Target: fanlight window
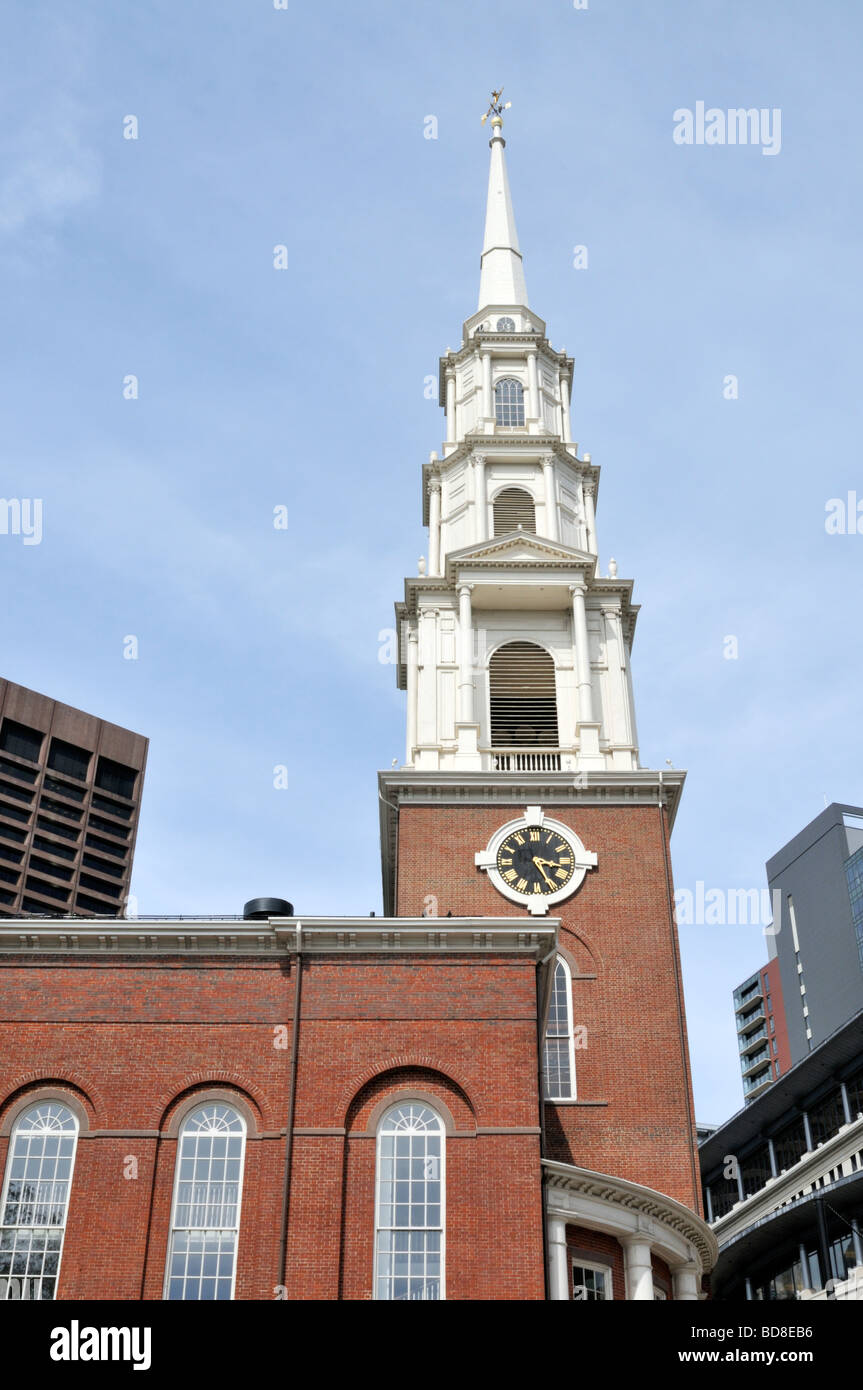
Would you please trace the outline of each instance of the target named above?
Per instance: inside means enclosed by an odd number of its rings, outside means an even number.
[[[9,1146],[5,1184],[0,1211],[0,1300],[30,1298],[49,1301],[55,1298],[79,1125],[73,1113],[59,1102],[47,1101],[30,1108],[18,1119]]]
[[[547,1023],[543,1062],[544,1093],[546,1100],[573,1099],[576,1095],[570,973],[566,963],[562,957],[558,957],[555,969]]]
[[[558,728],[554,662],[545,649],[527,641],[515,641],[503,645],[492,656],[489,667],[491,740],[493,748],[558,748]]]
[[[514,332],[516,327],[515,321],[511,317],[505,316],[498,319],[496,325],[496,331],[501,332]]]
[[[522,384],[518,380],[511,378],[503,378],[495,384],[495,417],[497,425],[508,426],[523,426],[525,422],[524,411],[524,400]]]
[[[493,504],[494,536],[500,536],[520,529],[536,535],[535,503],[531,495],[523,489],[514,487],[504,489],[495,499]]]
[[[443,1123],[434,1110],[420,1102],[406,1102],[388,1109],[378,1127],[376,1227],[375,1299],[382,1300],[441,1300],[444,1296],[444,1251],[445,1139]]]
[[[165,1298],[172,1300],[228,1300],[233,1297],[240,1212],[245,1136],[245,1124],[238,1112],[222,1104],[208,1104],[192,1112],[185,1120],[178,1147],[171,1236],[166,1277]]]

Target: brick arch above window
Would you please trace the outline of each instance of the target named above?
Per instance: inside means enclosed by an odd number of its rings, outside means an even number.
[[[40,1079],[15,1087],[8,1100],[3,1105],[0,1117],[0,1137],[5,1138],[10,1136],[20,1116],[31,1107],[47,1102],[55,1102],[68,1108],[77,1119],[80,1133],[90,1132],[95,1111],[92,1101],[83,1089],[67,1080]]]
[[[387,1108],[402,1101],[418,1100],[435,1108],[442,1116],[447,1134],[475,1134],[477,1123],[475,1108],[467,1091],[438,1066],[404,1065],[385,1067],[362,1079],[346,1108],[345,1127],[349,1135],[375,1135],[378,1121]]]
[[[193,1111],[209,1104],[225,1105],[236,1109],[245,1121],[248,1139],[258,1138],[264,1128],[260,1111],[254,1100],[243,1088],[223,1085],[216,1082],[210,1085],[203,1083],[192,1089],[185,1088],[166,1107],[160,1129],[165,1137],[178,1138],[184,1122]]]

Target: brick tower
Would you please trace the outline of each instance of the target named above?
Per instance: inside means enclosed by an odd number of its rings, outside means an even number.
[[[424,521],[429,527],[429,558],[396,607],[399,648],[398,683],[407,693],[405,766],[380,775],[385,912],[389,915],[518,916],[529,925],[549,913],[561,922],[544,1057],[546,1174],[554,1297],[563,1297],[565,1245],[583,1254],[583,1281],[592,1282],[590,1254],[619,1244],[627,1258],[604,1266],[609,1280],[629,1297],[649,1297],[650,1241],[592,1218],[573,1227],[571,1213],[595,1202],[588,1179],[567,1183],[567,1170],[578,1169],[657,1190],[697,1213],[700,1201],[690,1074],[668,842],[685,774],[640,766],[629,658],[637,615],[630,580],[619,577],[613,560],[600,572],[595,514],[600,471],[573,441],[569,413],[574,361],[550,345],[544,322],[529,306],[505,162],[500,103],[492,106],[491,159],[478,308],[464,324],[461,346],[440,361],[441,400],[445,403],[446,441],[423,470]],[[666,1293],[654,1245],[652,1254],[655,1297]]]

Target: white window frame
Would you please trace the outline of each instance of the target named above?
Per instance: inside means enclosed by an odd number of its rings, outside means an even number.
[[[394,1130],[386,1131],[386,1122],[395,1111],[413,1106],[429,1110],[436,1118],[439,1126],[440,1148],[440,1295],[439,1301],[446,1300],[446,1144],[447,1134],[445,1121],[439,1110],[431,1101],[415,1096],[410,1096],[401,1100],[394,1098],[379,1118],[376,1133],[374,1246],[373,1261],[373,1289],[372,1296],[374,1301],[392,1301],[379,1299],[379,1237],[381,1232],[401,1229],[411,1231],[437,1231],[438,1227],[393,1227],[381,1225],[381,1159],[382,1139],[386,1133],[395,1134]]]
[[[494,415],[495,425],[504,428],[523,428],[526,420],[525,395],[524,383],[516,376],[509,373],[498,378],[494,383],[493,396]],[[515,398],[504,401],[498,394],[499,388],[510,383],[519,388],[518,393],[508,393],[508,397],[514,394]],[[521,414],[521,420],[514,423],[498,420],[498,409],[499,405],[503,413]]]
[[[246,1151],[248,1139],[248,1127],[246,1119],[240,1108],[227,1100],[204,1097],[184,1114],[178,1131],[171,1214],[163,1288],[163,1301],[211,1301],[207,1300],[170,1300],[169,1293],[176,1232],[217,1230],[234,1232],[235,1241],[230,1293],[230,1301],[234,1300],[237,1273]],[[237,1185],[236,1219],[233,1227],[177,1227],[176,1220],[180,1182],[183,1138],[187,1135],[187,1127],[194,1116],[212,1108],[230,1112],[240,1121],[242,1136],[242,1147]],[[189,1278],[185,1274],[184,1283]]]
[[[53,1299],[43,1301],[56,1301],[77,1154],[77,1144],[80,1132],[80,1121],[74,1110],[61,1099],[49,1096],[38,1099],[26,1106],[17,1117],[10,1133],[7,1151],[4,1179],[0,1201],[0,1233],[11,1231],[56,1231],[59,1225],[60,1233],[56,1275],[52,1276],[24,1274],[16,1274],[12,1268],[8,1274],[0,1274],[0,1280],[5,1280],[1,1295],[7,1300],[12,1299],[17,1280],[38,1280],[38,1297],[41,1301],[43,1277],[54,1277]],[[28,1117],[51,1109],[64,1113],[72,1122],[72,1128],[56,1129],[57,1136],[73,1137],[71,1158],[68,1178],[64,1180],[66,1185],[62,1223],[40,1224],[35,1222],[4,1225],[8,1195],[14,1164],[22,1156],[16,1154],[16,1143]],[[51,1136],[51,1128],[38,1130],[28,1127],[27,1133]],[[52,1177],[52,1196],[56,1179]],[[39,1158],[52,1157],[43,1152]],[[29,1144],[26,1157],[30,1157]]]
[[[574,1253],[570,1261],[570,1301],[588,1302],[593,1301],[613,1301],[612,1267],[610,1265],[584,1258]],[[576,1267],[580,1269],[592,1271],[603,1275],[604,1298],[600,1300],[594,1300],[585,1298],[575,1299],[574,1294],[576,1286],[574,1271]]]
[[[553,1002],[557,971],[559,965],[564,968],[567,1008],[567,1034],[557,1033],[552,1035],[555,1041],[560,1041],[565,1036],[568,1040],[568,1044],[571,1085],[570,1095],[544,1093],[544,1100],[552,1102],[574,1101],[577,1097],[577,1081],[575,1059],[572,985],[571,968],[563,955],[557,954],[552,981],[552,1002]],[[549,1038],[548,1025],[543,1044],[543,1072],[544,1086],[546,1069],[545,1056]]]

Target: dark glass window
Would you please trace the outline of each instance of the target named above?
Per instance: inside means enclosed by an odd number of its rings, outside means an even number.
[[[66,880],[71,880],[73,872],[72,870],[64,866],[55,865],[39,856],[31,854],[29,866],[32,870]]]
[[[115,824],[104,819],[92,813],[89,818],[89,829],[95,828],[110,834],[124,839],[128,837],[129,832],[127,827]],[[125,814],[129,815],[125,808],[118,808]]]
[[[750,1197],[762,1188],[772,1177],[768,1147],[764,1145],[745,1157],[741,1162],[741,1173],[745,1197]]]
[[[66,839],[77,840],[78,836],[78,829],[61,823],[52,821],[42,815],[37,815],[37,825],[46,831]]]
[[[18,883],[19,872],[0,866],[0,880],[13,884]]]
[[[85,789],[74,785],[70,782],[60,781],[56,778],[45,775],[43,789],[62,795],[79,802],[83,801],[85,797]]]
[[[92,805],[100,810],[117,816],[127,820],[131,818],[132,808],[123,805],[119,803],[112,802],[94,793],[92,797]],[[126,834],[127,832],[118,828],[116,833],[121,834]],[[108,828],[104,824],[102,828]],[[92,816],[91,823],[93,823]]]
[[[100,757],[98,761],[95,781],[97,786],[104,790],[129,799],[133,796],[137,774],[136,770],[104,757]]]
[[[91,847],[101,852],[124,859],[127,852],[127,846],[125,845],[112,843],[100,837],[88,833],[86,836],[86,844]]]
[[[38,774],[36,770],[23,767],[6,759],[0,759],[0,769],[4,774],[25,782],[32,785],[36,781]]]
[[[0,728],[0,749],[19,757],[27,758],[32,761],[38,761],[44,735],[33,729],[18,723],[10,719],[4,719]]]
[[[836,1135],[840,1127],[844,1122],[844,1109],[839,1088],[810,1108],[808,1112],[813,1143],[816,1145]]]
[[[806,1151],[806,1136],[802,1116],[796,1118],[776,1134],[773,1139],[777,1170],[789,1169],[799,1160]]]
[[[21,843],[27,840],[26,832],[0,823],[0,836],[6,839]]]
[[[85,852],[82,858],[83,864],[102,873],[115,877],[122,877],[124,873],[124,867],[115,863],[107,861]],[[111,891],[109,885],[103,885],[103,889],[107,891]]]
[[[0,786],[0,790],[4,796],[10,797],[16,800],[23,801],[29,803],[32,799],[33,793],[19,786],[3,782]]]
[[[116,910],[110,904],[98,901],[85,894],[78,892],[76,899],[76,906],[96,916],[116,916]]]
[[[43,836],[35,835],[33,839],[33,846],[55,856],[69,860],[74,860],[77,852],[73,849],[64,845],[54,843]]]
[[[48,810],[53,814],[59,815],[65,818],[77,821],[80,820],[81,814],[80,810],[55,801],[50,798],[43,797],[40,802],[40,809],[44,809]]]
[[[4,845],[0,842],[0,858],[15,864],[20,864],[23,858],[24,851]]]
[[[86,750],[56,738],[52,738],[48,759],[48,767],[55,771],[82,781],[86,779],[89,765],[92,754]]]
[[[55,898],[65,902],[68,894],[68,888],[63,888],[28,875],[26,885],[29,890]]]
[[[81,873],[79,880],[80,884],[85,887],[108,896],[116,898],[120,896],[122,889],[118,886],[107,883],[93,877],[92,875]]]
[[[846,1086],[852,1119],[856,1117],[859,1113],[863,1113],[863,1070],[846,1080]]]

